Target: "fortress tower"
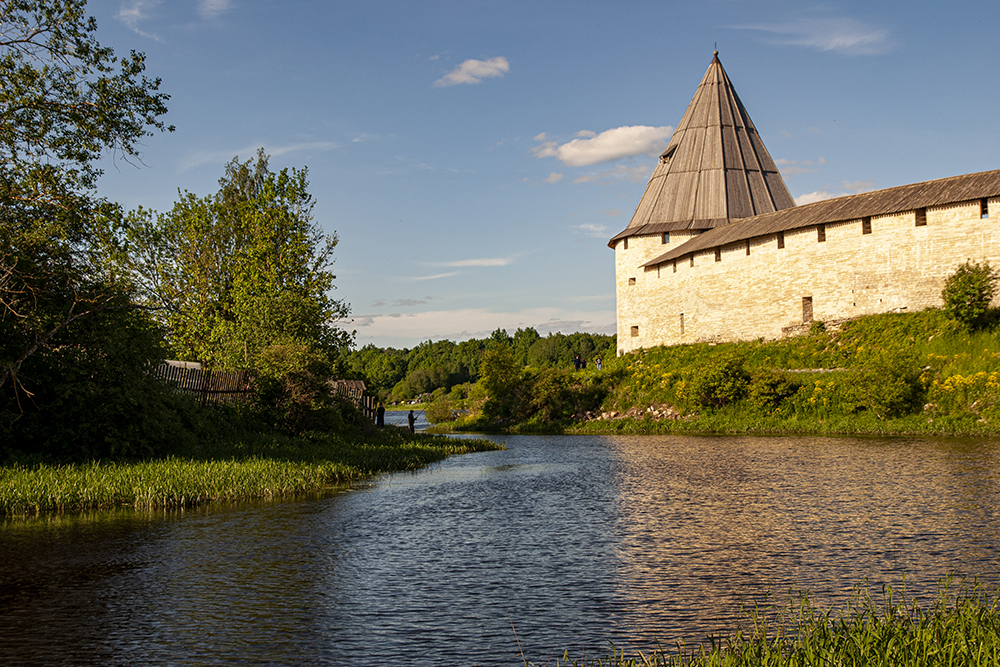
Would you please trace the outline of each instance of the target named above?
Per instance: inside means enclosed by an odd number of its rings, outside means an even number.
[[[832,323],[868,314],[911,311],[940,305],[943,282],[962,263],[970,259],[1000,265],[1000,226],[996,208],[1000,201],[1000,170],[956,176],[833,199],[796,207],[782,179],[716,54],[656,167],[628,227],[608,242],[615,251],[618,353],[659,345],[714,341],[771,339],[807,330],[816,319]]]
[[[653,173],[628,227],[610,240],[609,247],[624,246],[626,240],[636,237],[649,237],[655,240],[650,249],[665,253],[669,248],[656,248],[657,244],[672,245],[702,231],[729,224],[732,220],[788,208],[795,205],[776,167],[722,65],[716,50],[710,65]],[[636,265],[649,261],[653,256],[645,256]]]

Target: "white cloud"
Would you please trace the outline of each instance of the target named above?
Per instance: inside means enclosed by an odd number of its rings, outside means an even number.
[[[807,193],[794,198],[795,204],[799,206],[833,198],[840,196],[844,193],[834,194],[824,190],[825,191],[815,191],[811,193]]]
[[[825,52],[831,51],[848,55],[876,55],[888,51],[892,46],[887,30],[872,28],[853,18],[804,18],[776,24],[754,24],[734,27],[763,32],[773,36],[769,41],[773,43],[808,47]]]
[[[260,145],[256,145],[237,150],[224,150],[196,153],[190,156],[179,165],[178,169],[179,173],[205,164],[223,164],[238,156],[245,160],[255,156]],[[263,145],[266,154],[274,157],[295,152],[309,150],[319,151],[332,150],[339,146],[334,142],[318,141],[316,142],[306,142],[276,146]]]
[[[588,237],[600,238],[605,239],[609,234],[608,228],[604,225],[588,224],[580,224],[572,227],[572,228],[586,232]]]
[[[860,181],[848,182],[846,181],[841,184],[845,191],[837,193],[832,193],[827,190],[817,191],[801,195],[794,199],[796,205],[802,205],[839,197],[866,192],[873,190],[875,185],[873,181]]]
[[[415,313],[369,314],[355,316],[349,321],[338,323],[343,329],[358,331],[357,346],[372,343],[382,346],[411,347],[422,341],[448,339],[455,341],[487,337],[498,327],[513,333],[517,328],[533,327],[543,335],[553,332],[572,333],[578,331],[611,334],[616,333],[616,315],[613,309],[591,311],[557,308],[536,308],[513,312],[498,312],[474,308],[451,310],[438,310]]]
[[[577,138],[561,145],[554,141],[544,141],[544,133],[535,138],[544,142],[530,150],[539,158],[555,157],[570,166],[587,166],[628,157],[644,155],[654,156],[660,154],[665,148],[674,128],[670,126],[653,127],[647,126],[624,126],[607,130],[598,134],[587,131],[578,133]]]
[[[425,276],[405,278],[405,280],[413,282],[414,281],[422,281],[433,280],[450,277],[454,276],[459,274],[459,272],[446,272],[448,273],[443,273]]]
[[[501,77],[510,70],[509,64],[505,57],[496,57],[484,61],[473,59],[467,60],[440,79],[436,80],[433,85],[439,87],[463,84],[473,84],[478,83],[485,78]]]
[[[559,181],[563,178],[563,174],[560,173],[552,172],[549,176],[542,180],[545,183],[555,183]]]
[[[624,165],[619,165],[612,169],[590,174],[586,174],[573,180],[574,184],[588,183],[592,182],[601,183],[614,183],[626,181],[633,182],[642,182],[648,180],[651,173],[652,169],[649,165],[642,165],[631,167]]]
[[[511,258],[482,258],[478,259],[468,259],[434,264],[437,266],[452,267],[481,267],[504,266],[509,265],[514,260]]]
[[[232,0],[200,0],[198,10],[200,15],[205,19],[210,20],[215,18],[229,10],[232,5]]]
[[[123,4],[117,13],[116,18],[132,31],[145,37],[153,39],[157,41],[161,41],[159,37],[154,34],[143,31],[139,26],[142,22],[149,20],[152,16],[152,10],[160,4],[160,0],[133,0],[132,4]]]

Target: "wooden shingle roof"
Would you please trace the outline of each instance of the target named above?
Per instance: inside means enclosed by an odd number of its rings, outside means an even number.
[[[788,208],[795,205],[778,171],[715,52],[711,63],[652,175],[641,200],[627,228],[609,241],[611,248],[620,238],[684,229],[711,229],[727,225],[732,220]]]
[[[827,200],[735,221],[727,226],[710,230],[697,236],[643,265],[650,267],[708,249],[783,232],[821,224],[858,220],[868,217],[893,214],[939,205],[978,200],[1000,196],[1000,170],[995,170],[929,181]]]

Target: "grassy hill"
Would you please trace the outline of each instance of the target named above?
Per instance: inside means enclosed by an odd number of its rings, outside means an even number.
[[[586,433],[659,433],[663,432],[1000,435],[1000,341],[995,323],[972,332],[946,317],[942,310],[868,316],[829,327],[816,321],[807,335],[777,341],[716,344],[708,343],[652,348],[607,361],[602,372],[565,373],[563,381],[554,381],[550,374],[525,369],[513,393],[531,397],[499,415],[487,405],[455,422],[458,429],[497,428],[514,432],[540,431]]]

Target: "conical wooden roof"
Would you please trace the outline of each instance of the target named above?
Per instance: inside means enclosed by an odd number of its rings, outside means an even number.
[[[720,62],[717,50],[712,61],[650,179],[644,194],[627,228],[610,240],[609,245],[624,237],[686,229],[709,229],[725,225],[733,220],[781,210],[795,205],[778,171]]]

